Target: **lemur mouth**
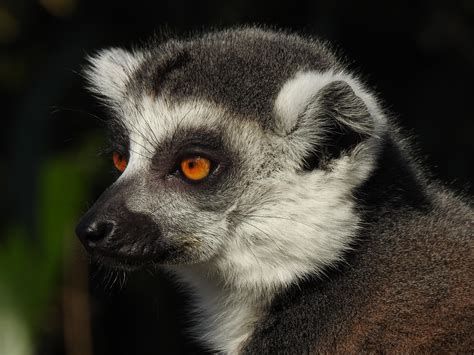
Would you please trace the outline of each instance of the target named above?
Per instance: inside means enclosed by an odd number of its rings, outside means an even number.
[[[141,257],[119,256],[101,255],[103,254],[94,253],[92,256],[93,260],[98,263],[114,269],[125,271],[135,271],[146,267],[153,266],[153,262],[146,258]]]

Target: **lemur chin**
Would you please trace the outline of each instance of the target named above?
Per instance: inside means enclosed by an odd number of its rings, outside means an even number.
[[[203,34],[193,38],[154,43],[140,50],[105,49],[90,57],[86,75],[91,89],[110,110],[111,153],[119,175],[77,225],[77,234],[88,251],[104,263],[126,270],[156,265],[177,275],[192,290],[199,316],[192,331],[210,350],[228,353],[286,353],[435,352],[470,353],[474,351],[473,233],[474,217],[470,204],[426,177],[393,119],[387,117],[373,93],[320,41],[283,33],[247,27]]]

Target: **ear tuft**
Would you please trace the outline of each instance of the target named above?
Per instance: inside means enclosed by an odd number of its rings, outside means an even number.
[[[89,66],[83,71],[89,83],[89,89],[93,92],[104,98],[108,103],[115,103],[121,99],[125,93],[126,85],[134,71],[138,68],[143,59],[143,54],[139,52],[132,53],[119,48],[112,48],[100,51],[96,54],[88,57]]]
[[[383,120],[379,115],[375,100],[352,78],[343,74],[306,72],[308,73],[299,73],[285,84],[279,94],[275,104],[276,116],[276,132],[287,137],[299,156],[302,157],[302,166],[304,170],[312,170],[316,168],[324,168],[331,161],[351,152],[358,146],[376,133],[377,120]]]
[[[334,81],[323,88],[317,95],[313,103],[309,105],[305,114],[318,119],[319,123],[319,130],[323,133],[321,141],[318,151],[311,151],[304,159],[303,170],[313,170],[316,168],[323,168],[331,161],[338,158],[343,154],[351,151],[362,142],[371,136],[374,130],[374,123],[366,106],[360,97],[357,96],[349,85],[343,81]]]
[[[343,131],[347,131],[351,130],[362,135],[370,135],[374,129],[374,122],[364,101],[358,96],[347,82],[339,80],[328,84],[319,91],[313,103],[308,106],[307,110],[306,114],[312,113],[323,119],[334,121],[333,124],[340,127]]]

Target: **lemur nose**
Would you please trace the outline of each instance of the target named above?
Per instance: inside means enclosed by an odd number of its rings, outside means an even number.
[[[76,234],[84,246],[91,249],[97,246],[102,241],[106,239],[111,235],[115,225],[111,222],[101,221],[96,221],[90,222],[86,220],[79,223],[76,228]]]

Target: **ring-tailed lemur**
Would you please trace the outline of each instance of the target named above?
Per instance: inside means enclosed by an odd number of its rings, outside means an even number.
[[[111,120],[113,160],[121,175],[82,218],[76,232],[87,249],[103,263],[127,270],[158,265],[174,273],[193,290],[200,316],[193,331],[210,349],[229,353],[386,352],[469,352],[474,350],[473,234],[474,220],[471,205],[425,177],[393,122],[385,115],[373,93],[335,57],[325,44],[294,35],[253,28],[241,28],[210,33],[184,40],[172,40],[131,52],[116,48],[104,50],[92,57],[86,73],[92,89],[106,104],[115,118]]]

